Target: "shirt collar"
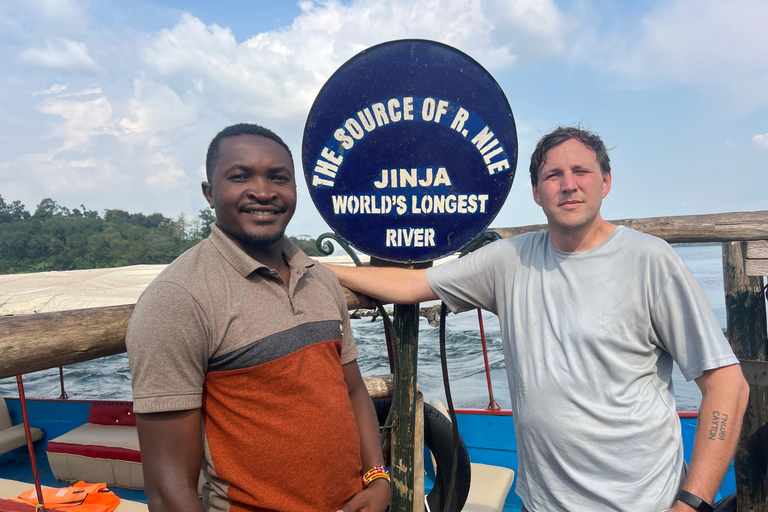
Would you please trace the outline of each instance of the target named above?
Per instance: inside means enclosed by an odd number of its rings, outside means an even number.
[[[253,258],[243,251],[241,247],[218,227],[215,222],[211,226],[211,234],[208,238],[211,242],[230,265],[244,277],[247,277],[255,271],[262,268],[269,270],[268,266]],[[289,239],[285,236],[280,240],[276,242],[291,270],[292,275],[302,276],[308,268],[312,267],[315,263]]]

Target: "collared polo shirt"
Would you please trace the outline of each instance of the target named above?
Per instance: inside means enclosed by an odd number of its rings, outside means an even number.
[[[203,498],[208,510],[274,510],[297,511],[336,510],[360,489],[360,453],[358,433],[341,366],[354,360],[358,354],[351,331],[345,299],[337,280],[329,270],[310,259],[286,238],[278,243],[291,272],[288,287],[275,271],[252,258],[214,224],[211,236],[173,261],[149,286],[139,299],[128,327],[126,339],[133,381],[134,409],[137,414],[203,408],[206,485]]]

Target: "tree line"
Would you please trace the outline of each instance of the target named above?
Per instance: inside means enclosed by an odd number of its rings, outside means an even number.
[[[216,219],[210,209],[202,209],[194,218],[181,213],[174,219],[168,218],[159,213],[145,214],[128,212],[118,209],[105,209],[101,214],[82,205],[78,208],[69,209],[50,198],[43,199],[31,214],[19,200],[7,203],[0,194],[0,274],[104,268],[141,264],[167,264],[210,234],[210,224]],[[319,255],[313,240],[309,236],[289,237],[311,256]]]

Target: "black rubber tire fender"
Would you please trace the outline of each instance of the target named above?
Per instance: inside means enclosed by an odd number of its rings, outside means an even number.
[[[427,498],[429,509],[433,512],[460,512],[466,502],[471,482],[471,468],[469,455],[463,440],[459,437],[457,472],[450,511],[444,508],[450,483],[452,462],[454,454],[453,445],[453,433],[451,420],[425,401],[424,406],[424,442],[433,454],[437,464],[435,483]],[[373,400],[380,426],[384,424],[391,405],[391,397]]]

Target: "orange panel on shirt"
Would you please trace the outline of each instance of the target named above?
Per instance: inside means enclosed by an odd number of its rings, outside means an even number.
[[[233,502],[229,510],[312,512],[334,511],[362,489],[360,446],[357,428],[341,366],[341,340],[330,340],[315,343],[272,361],[249,368],[207,373],[203,400],[206,436],[216,474],[229,483],[227,497]]]

